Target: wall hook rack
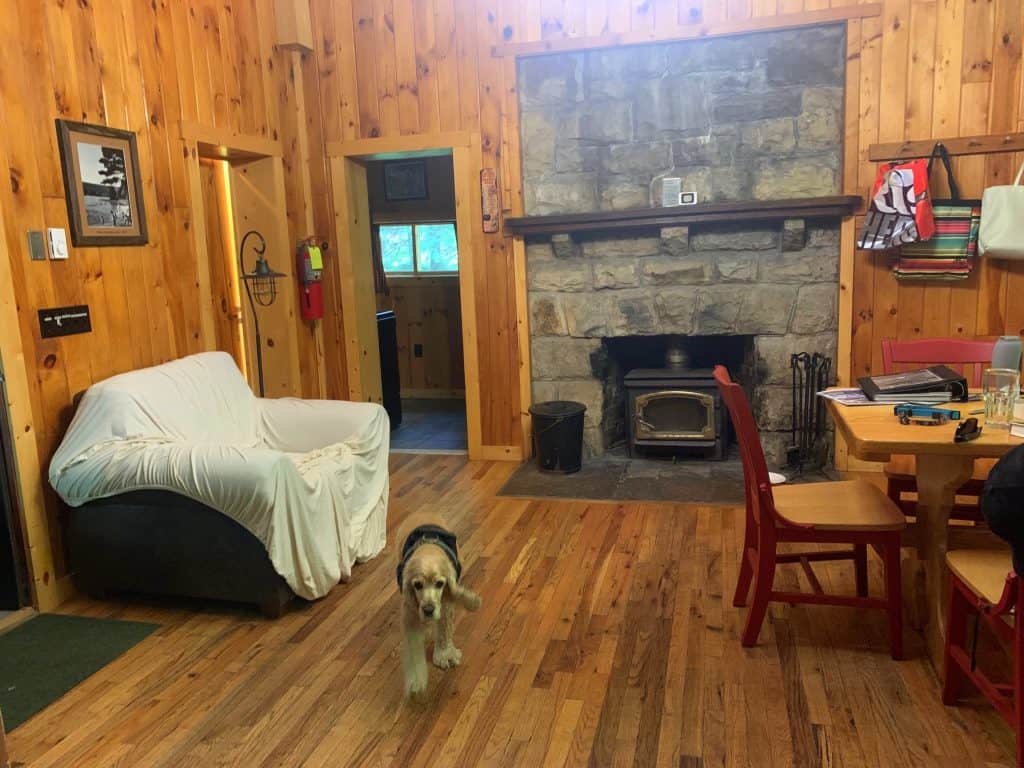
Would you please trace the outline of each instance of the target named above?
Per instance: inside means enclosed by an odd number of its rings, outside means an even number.
[[[905,160],[930,157],[935,144],[940,143],[944,145],[951,156],[958,156],[1018,152],[1024,152],[1024,132],[1010,133],[962,137],[938,138],[874,144],[869,145],[868,158],[874,162],[897,160]]]

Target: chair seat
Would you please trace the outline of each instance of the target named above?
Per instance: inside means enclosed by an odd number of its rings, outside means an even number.
[[[991,604],[997,604],[1002,596],[1007,575],[1013,571],[1011,550],[1007,549],[975,549],[955,550],[947,553],[946,561],[950,571],[974,593]]]
[[[878,531],[903,529],[906,525],[905,517],[901,510],[876,486],[860,480],[801,484],[776,486],[772,489],[778,513],[791,522],[824,530]]]
[[[912,481],[916,480],[916,457],[912,455],[893,455],[884,467],[885,476],[891,480],[903,480]],[[998,460],[994,459],[975,459],[972,480],[984,482],[987,478],[992,468]]]

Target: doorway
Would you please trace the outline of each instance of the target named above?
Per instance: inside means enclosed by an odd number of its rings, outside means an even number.
[[[382,381],[382,399],[392,423],[391,447],[396,451],[467,451],[465,388],[459,274],[459,260],[452,157],[448,154],[431,157],[367,161],[366,168],[372,236],[371,241]]]
[[[311,333],[314,343],[303,348],[307,350],[323,346],[319,324],[311,328],[298,319],[294,255],[289,239],[281,142],[258,137],[232,134],[203,126],[182,122],[182,137],[191,160],[188,164],[193,242],[197,256],[198,288],[201,306],[203,348],[230,353],[255,394],[267,397],[303,396],[303,374],[312,368],[305,359],[300,361],[299,333]],[[267,270],[276,274],[273,280],[262,282],[241,282],[241,272],[253,273],[259,257],[265,259]],[[319,379],[309,387],[311,396],[323,395]],[[248,285],[256,296],[255,305],[243,287]]]
[[[344,329],[349,399],[384,403],[390,360],[396,359],[398,398],[403,399],[402,425],[391,434],[395,450],[467,452],[471,459],[483,458],[476,322],[474,263],[480,252],[479,135],[456,132],[429,136],[379,138],[329,144],[341,274],[347,277],[337,288]],[[396,355],[388,351],[389,321]],[[410,214],[408,206],[419,200],[421,211]],[[380,312],[395,312],[393,319],[377,317]],[[388,194],[388,166],[393,186]]]

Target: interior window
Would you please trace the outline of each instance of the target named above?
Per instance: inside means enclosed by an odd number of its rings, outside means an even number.
[[[412,226],[408,225],[381,225],[378,230],[382,261],[385,272],[411,273],[415,271],[414,246]]]
[[[433,223],[397,224],[379,225],[378,230],[378,239],[383,267],[387,274],[450,274],[458,272],[458,260],[457,241],[454,222],[437,222]]]

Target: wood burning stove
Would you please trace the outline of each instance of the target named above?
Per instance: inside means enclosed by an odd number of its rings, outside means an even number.
[[[699,449],[706,457],[721,460],[726,456],[728,440],[728,417],[722,403],[710,369],[690,369],[670,367],[657,369],[633,369],[624,376],[628,449],[631,456],[637,447],[673,447]]]

